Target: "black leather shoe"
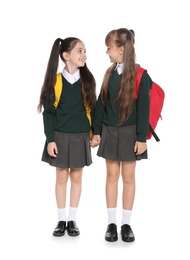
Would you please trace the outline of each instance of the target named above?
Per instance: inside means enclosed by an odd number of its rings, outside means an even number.
[[[121,237],[124,242],[133,242],[135,239],[134,234],[130,226],[131,225],[125,224],[121,226]]]
[[[75,221],[68,221],[67,224],[67,229],[68,235],[73,236],[78,236],[80,233],[79,228],[77,226]]]
[[[63,236],[65,234],[66,226],[66,221],[59,221],[55,229],[54,230],[53,235],[56,236]]]
[[[107,230],[105,236],[105,240],[109,242],[114,242],[118,240],[117,227],[117,225],[113,223],[112,223],[107,226]]]

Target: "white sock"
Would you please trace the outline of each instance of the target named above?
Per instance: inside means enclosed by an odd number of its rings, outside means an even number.
[[[77,210],[78,208],[71,207],[70,206],[69,211],[68,221],[76,221],[76,216]]]
[[[132,210],[127,210],[123,209],[122,214],[122,225],[126,224],[130,225],[130,221]]]
[[[115,223],[113,224],[117,224],[116,217],[116,208],[107,208],[108,216],[108,224]]]
[[[58,221],[66,221],[66,209],[64,208],[58,208]]]

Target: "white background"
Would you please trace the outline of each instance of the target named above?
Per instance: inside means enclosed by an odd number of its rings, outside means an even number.
[[[0,31],[1,35],[0,46],[1,98],[1,124],[0,129],[1,137],[0,212],[0,237],[1,241],[0,258],[4,260],[15,259],[25,260],[36,259],[120,259],[145,259],[149,260],[166,259],[190,259],[189,246],[190,220],[189,205],[189,130],[189,61],[190,56],[189,17],[188,1],[151,0],[89,1],[81,0],[25,1],[1,1],[0,8]],[[107,33],[113,29],[117,29],[123,27],[134,30],[136,34],[136,46],[137,62],[147,69],[152,79],[164,88],[166,96],[162,115],[163,119],[158,122],[157,131],[161,141],[157,143],[154,139],[148,140],[148,147],[149,159],[137,163],[136,177],[137,189],[131,223],[136,239],[134,243],[128,244],[121,241],[120,234],[118,242],[109,243],[104,240],[107,223],[107,214],[105,200],[105,180],[106,172],[104,160],[96,156],[97,149],[92,150],[93,162],[91,166],[84,169],[82,195],[77,217],[77,222],[81,232],[79,237],[73,238],[66,235],[60,238],[53,237],[52,233],[57,221],[57,210],[54,192],[55,180],[55,169],[40,161],[45,139],[43,131],[42,115],[37,113],[36,109],[51,47],[56,38],[61,37],[75,36],[83,40],[86,46],[88,59],[87,64],[97,80],[97,94],[99,93],[102,77],[107,67],[111,65],[107,55],[104,40]],[[120,181],[118,204],[118,232],[120,231],[121,213],[121,193],[122,185]]]

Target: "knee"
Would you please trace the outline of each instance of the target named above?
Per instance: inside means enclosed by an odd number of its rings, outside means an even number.
[[[71,183],[74,184],[80,184],[82,180],[82,177],[80,176],[75,176],[77,175],[73,176],[71,174],[70,179]]]
[[[134,184],[135,180],[135,175],[133,174],[129,174],[131,175],[126,175],[128,176],[123,177],[123,183],[130,185],[130,184]]]
[[[68,179],[68,172],[66,171],[59,171],[58,173],[57,171],[56,178],[56,182],[60,185],[65,185],[67,183]]]
[[[112,183],[117,183],[119,179],[119,174],[108,173],[107,176],[107,181],[111,182]]]

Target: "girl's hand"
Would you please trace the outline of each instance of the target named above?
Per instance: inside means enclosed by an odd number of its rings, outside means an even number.
[[[58,151],[57,146],[55,142],[52,142],[48,143],[47,147],[47,151],[50,156],[53,157],[57,157]]]
[[[93,135],[93,136],[90,143],[91,147],[93,148],[99,145],[101,140],[101,139],[100,135]]]
[[[136,141],[135,144],[134,149],[134,153],[135,151],[136,155],[139,155],[143,153],[147,150],[147,146],[146,142],[142,142]]]

